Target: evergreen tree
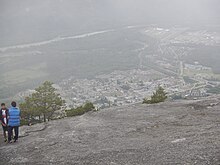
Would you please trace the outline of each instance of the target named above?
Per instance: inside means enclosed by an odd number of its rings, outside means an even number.
[[[159,86],[156,91],[157,92],[152,93],[154,94],[152,95],[150,100],[149,100],[145,98],[143,102],[144,103],[149,104],[153,104],[161,102],[164,102],[167,98],[167,94],[164,89],[165,88],[163,88],[160,86]]]
[[[41,115],[42,117],[43,115],[43,121],[46,122],[46,118],[48,120],[50,120],[56,110],[60,110],[62,106],[63,106],[65,102],[56,91],[56,90],[52,85],[54,84],[46,80],[42,85],[35,89],[36,93],[35,91],[31,96],[26,98],[24,104],[23,102],[20,106],[22,110],[22,112],[27,113],[25,114],[32,117],[34,116],[38,116],[40,120]]]

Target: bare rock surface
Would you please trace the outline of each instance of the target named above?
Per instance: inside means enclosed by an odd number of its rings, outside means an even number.
[[[148,164],[156,165],[167,164],[177,164],[220,165],[220,98],[207,98],[203,100],[191,101],[168,102],[155,105],[143,105],[139,104],[102,110],[101,111],[88,113],[82,116],[53,121],[46,124],[40,124],[29,127],[21,127],[21,137],[18,143],[10,144],[1,143],[0,148],[0,164],[77,164],[82,165],[86,164],[109,165],[127,164],[125,165]]]

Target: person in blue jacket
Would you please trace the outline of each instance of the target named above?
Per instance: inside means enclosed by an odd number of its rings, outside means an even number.
[[[13,129],[15,134],[14,138],[14,142],[16,142],[18,139],[19,130],[20,122],[20,110],[17,106],[16,102],[13,101],[11,104],[11,108],[9,108],[8,115],[8,142],[11,143],[12,141],[12,135]]]

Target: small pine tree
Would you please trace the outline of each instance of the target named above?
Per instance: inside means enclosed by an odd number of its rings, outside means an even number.
[[[151,97],[151,99],[149,100],[145,98],[143,102],[145,104],[154,104],[158,103],[163,102],[167,99],[167,92],[166,94],[165,89],[160,86],[159,86],[156,91],[156,93],[155,91]]]
[[[42,85],[35,89],[36,93],[35,91],[31,96],[26,98],[24,103],[23,103],[20,105],[21,109],[24,109],[24,112],[29,116],[39,116],[39,120],[42,114],[43,116],[43,121],[46,122],[46,119],[50,120],[56,110],[60,110],[62,106],[63,106],[65,102],[56,91],[56,90],[52,85],[54,84],[46,80]]]

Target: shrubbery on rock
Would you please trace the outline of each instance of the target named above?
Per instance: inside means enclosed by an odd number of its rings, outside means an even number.
[[[167,94],[164,89],[165,88],[163,88],[160,86],[159,86],[156,91],[157,92],[154,92],[150,99],[145,98],[143,101],[143,104],[154,104],[158,103],[163,102],[167,99]]]

